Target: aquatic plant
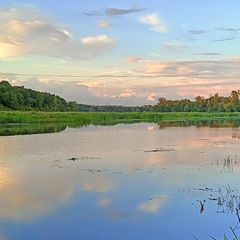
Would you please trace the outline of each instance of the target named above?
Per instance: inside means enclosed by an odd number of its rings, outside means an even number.
[[[235,214],[236,216],[236,222],[235,226],[230,226],[230,228],[234,238],[230,238],[225,235],[227,234],[224,234],[223,239],[226,240],[240,240],[240,237],[237,236],[236,231],[239,227],[238,227],[240,223],[240,195],[236,194],[239,192],[238,191],[237,189],[233,189],[228,185],[225,190],[224,190],[220,188],[217,190],[215,190],[211,188],[199,188],[198,190],[204,191],[210,193],[210,197],[207,198],[211,201],[212,201],[216,202],[217,206],[217,213],[225,213],[230,214],[228,213]],[[201,214],[204,210],[205,212],[204,204],[206,200],[204,199],[205,200],[200,200],[200,212]],[[219,240],[219,239],[208,233],[204,231],[205,234],[211,239],[215,240]],[[218,197],[212,197],[212,193],[216,193],[217,192],[218,193]],[[198,240],[198,238],[194,235],[192,235],[194,239]],[[228,158],[226,158],[226,161],[229,161]]]
[[[72,123],[81,125],[86,124],[97,124],[110,123],[118,121],[118,122],[131,121],[138,120],[151,122],[158,121],[162,120],[162,114],[150,113],[94,113],[64,112],[31,112],[9,111],[2,111],[0,114],[0,124],[19,123]]]
[[[240,159],[236,156],[232,157],[233,156],[227,156],[222,159],[216,159],[214,163],[211,164],[220,167],[218,166],[222,166],[223,170],[230,172],[233,172],[235,168],[239,167],[240,163]]]
[[[159,122],[173,120],[171,121],[200,120],[228,119],[234,120],[233,119],[237,120],[240,116],[240,113],[193,113],[195,112],[187,113],[159,113],[147,112],[143,113],[139,112],[123,112],[119,113],[115,112],[108,113],[104,112],[84,113],[78,112],[48,112],[32,111],[28,112],[24,111],[0,111],[0,124],[19,123],[71,123],[83,125],[84,124],[98,124],[134,121],[155,122]]]

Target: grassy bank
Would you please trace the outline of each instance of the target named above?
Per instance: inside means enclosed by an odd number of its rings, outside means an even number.
[[[64,112],[31,112],[9,111],[2,111],[0,114],[0,124],[22,124],[45,123],[56,123],[77,124],[81,125],[86,124],[101,124],[114,122],[125,121],[137,120],[144,121],[148,121],[152,122],[161,120],[162,116],[160,114],[148,113],[94,113]]]
[[[48,123],[61,123],[78,125],[91,124],[98,124],[122,122],[133,121],[135,120],[145,122],[156,122],[172,120],[181,120],[204,119],[213,119],[228,118],[226,119],[240,118],[240,113],[183,113],[98,113],[85,113],[71,112],[73,113],[65,112],[32,112],[10,111],[0,111],[0,124],[25,124]]]

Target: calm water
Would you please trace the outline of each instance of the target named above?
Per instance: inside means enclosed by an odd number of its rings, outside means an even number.
[[[37,240],[72,239],[165,239],[211,239],[210,235],[218,239],[223,239],[224,234],[233,239],[232,227],[237,235],[240,235],[237,213],[240,208],[240,128],[180,127],[172,127],[160,128],[157,124],[145,123],[137,124],[121,124],[113,126],[92,126],[76,129],[67,128],[63,131],[58,133],[0,137],[0,240],[31,239]]]

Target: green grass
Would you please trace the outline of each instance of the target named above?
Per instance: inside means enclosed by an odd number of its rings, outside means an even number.
[[[149,122],[174,121],[192,120],[207,119],[220,119],[224,118],[229,119],[235,119],[240,118],[240,113],[103,113],[95,112],[97,113],[63,112],[36,112],[14,111],[0,111],[0,124],[23,124],[46,123],[61,123],[77,125],[98,124],[112,124],[120,122],[137,121],[145,122]]]
[[[42,123],[69,123],[82,125],[85,124],[97,124],[110,123],[122,121],[138,120],[147,121],[156,121],[161,120],[162,116],[158,114],[148,113],[145,114],[141,113],[81,113],[71,112],[73,113],[65,112],[57,112],[59,113],[54,112],[48,113],[50,112],[30,112],[8,111],[2,111],[0,114],[0,124],[4,124],[19,123],[23,124]]]

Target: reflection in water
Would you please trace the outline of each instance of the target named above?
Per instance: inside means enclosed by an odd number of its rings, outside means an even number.
[[[239,129],[237,129],[233,132],[232,137],[233,138],[235,138],[240,139],[240,134]]]
[[[7,125],[0,125],[0,136],[21,135],[32,134],[49,133],[53,133],[63,131],[67,128],[67,125],[57,124],[32,124],[27,125],[21,124],[11,124]],[[208,127],[216,128],[227,127],[236,128],[240,126],[240,120],[236,119],[219,119],[217,120],[195,120],[177,121],[173,121],[161,122],[157,123],[160,129],[168,127],[188,127],[192,126],[203,127],[209,126]],[[102,122],[98,124],[94,123],[95,126],[111,126],[119,124],[130,124],[139,123],[139,120],[124,121],[119,122]],[[91,124],[84,124],[78,125],[80,124],[69,123],[68,126],[72,128],[83,128],[88,126]],[[240,138],[240,133],[236,132],[232,134],[234,138]],[[154,128],[152,125],[147,128],[151,132]]]
[[[146,123],[128,125],[122,124],[111,126],[90,126],[83,128],[67,128],[61,132],[49,134],[17,136],[0,137],[0,235],[8,239],[39,239],[154,239],[159,236],[164,239],[193,239],[193,235],[200,239],[208,239],[208,235],[223,237],[225,233],[230,236],[232,226],[238,234],[238,214],[240,210],[240,195],[238,191],[238,187],[240,168],[240,140],[232,134],[238,132],[239,128],[187,127],[166,126],[160,129],[158,124]]]
[[[49,184],[47,179],[42,178],[39,176],[28,176],[26,180],[23,177],[15,176],[15,181],[3,189],[0,189],[1,198],[0,199],[0,219],[7,221],[27,222],[28,223],[35,222],[39,217],[44,215],[48,213],[53,209],[58,207],[70,199],[72,194],[72,191],[66,183],[65,187],[62,182],[60,187],[55,178],[53,183]],[[41,182],[38,181],[41,179]]]
[[[8,187],[13,184],[13,176],[11,176],[11,174],[9,170],[10,169],[8,169],[4,167],[0,167],[0,191],[3,190],[3,189]]]
[[[109,180],[107,179],[97,178],[95,179],[91,179],[84,183],[82,187],[83,190],[89,192],[94,192],[105,193],[110,192],[113,188],[113,183]]]
[[[143,203],[139,205],[139,209],[142,211],[148,212],[149,213],[153,213],[157,214],[158,213],[160,209],[164,204],[167,200],[167,197],[164,195],[157,195],[151,198],[146,202]]]
[[[32,134],[51,133],[63,131],[66,127],[66,125],[49,125],[40,124],[36,125],[0,125],[0,136],[20,135]]]
[[[214,209],[215,213],[220,214],[229,214],[233,215],[233,218],[235,215],[235,220],[230,226],[231,229],[235,230],[239,227],[240,221],[240,196],[238,190],[239,189],[235,189],[231,188],[229,185],[222,189],[221,188],[215,189],[212,188],[210,189],[206,187],[204,188],[195,189],[195,190],[204,192],[203,196],[203,200],[199,200],[200,206],[199,205],[200,211],[200,213],[203,213],[203,211],[211,211]]]
[[[238,119],[222,119],[214,120],[211,119],[207,120],[193,120],[179,121],[175,121],[159,122],[158,124],[160,129],[167,127],[187,127],[191,126],[202,127],[208,126],[209,127],[215,128],[230,127],[230,128],[239,127],[240,125],[240,120]]]
[[[107,198],[101,198],[103,199],[99,199],[98,204],[100,207],[105,207],[111,204],[111,200]]]
[[[232,172],[238,170],[236,171],[240,171],[240,158],[236,156],[228,156],[221,159],[217,159],[211,164],[213,164],[220,170],[224,172]]]

